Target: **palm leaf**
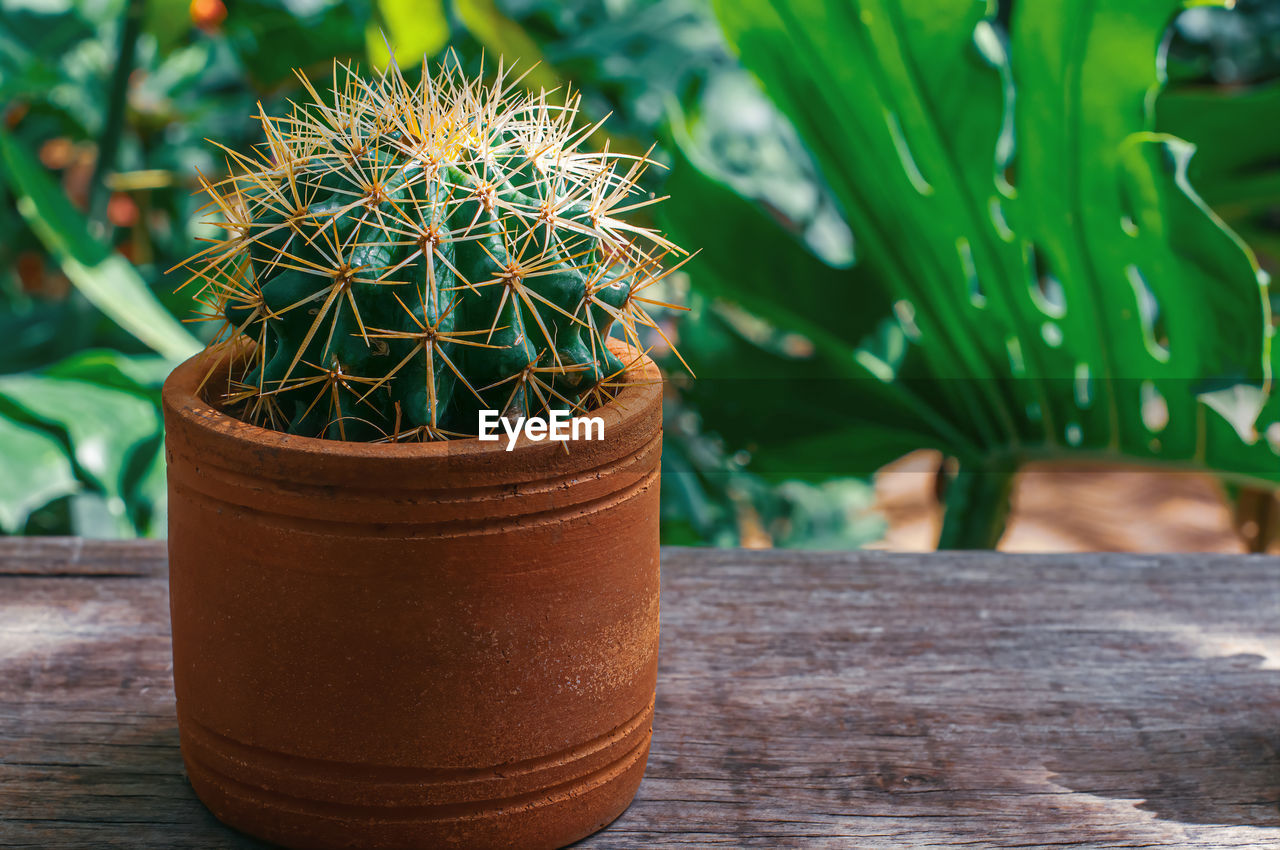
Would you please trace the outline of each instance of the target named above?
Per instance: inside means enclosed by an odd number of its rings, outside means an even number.
[[[1195,147],[1176,136],[1155,132],[1153,101],[1162,84],[1157,58],[1165,28],[1184,4],[1170,0],[1044,0],[1016,5],[1007,34],[996,21],[995,6],[961,0],[722,0],[716,10],[731,42],[808,144],[858,240],[858,262],[843,287],[868,287],[866,305],[887,303],[910,346],[901,367],[882,374],[896,391],[865,397],[865,418],[891,421],[888,406],[961,460],[943,541],[955,545],[990,545],[998,535],[1008,476],[1026,459],[1088,455],[1211,470],[1232,478],[1275,484],[1280,464],[1265,435],[1272,420],[1270,317],[1265,281],[1250,250],[1195,193],[1188,175]],[[841,340],[848,362],[867,350],[866,339],[830,326],[856,303],[837,280],[814,280],[827,297],[818,300],[765,250],[743,246],[756,273],[779,281],[772,291],[751,292],[754,309],[788,330]],[[834,376],[809,389],[820,395],[849,393]],[[696,221],[681,236],[696,245]]]
[[[1280,261],[1280,238],[1273,212],[1280,207],[1280,106],[1280,81],[1250,88],[1227,88],[1186,84],[1161,92],[1156,109],[1158,129],[1189,140],[1198,146],[1190,168],[1191,179],[1206,202],[1261,255],[1274,266]]]

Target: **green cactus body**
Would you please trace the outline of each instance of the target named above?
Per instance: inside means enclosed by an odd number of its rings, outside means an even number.
[[[636,199],[636,179],[648,160],[580,150],[587,133],[574,129],[577,99],[552,106],[544,95],[515,94],[499,68],[498,82],[485,88],[446,68],[411,87],[394,69],[369,81],[347,68],[337,73],[328,103],[307,83],[313,101],[286,118],[261,117],[267,141],[255,157],[231,153],[238,171],[221,183],[204,183],[226,236],[187,263],[213,315],[226,323],[218,344],[246,337],[254,342],[248,367],[235,377],[224,399],[257,424],[304,435],[351,440],[441,439],[475,434],[481,408],[519,417],[586,410],[608,399],[626,365],[609,351],[604,340],[618,332],[639,349],[642,327],[657,328],[640,293],[665,275],[663,260],[678,249],[653,230],[628,223],[620,216],[652,201]]]

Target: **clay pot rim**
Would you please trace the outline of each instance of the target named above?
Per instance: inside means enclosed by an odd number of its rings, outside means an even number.
[[[209,371],[211,359],[217,361],[212,368],[218,369],[233,355],[225,349],[205,349],[177,366],[165,381],[162,392],[165,409],[183,419],[185,427],[237,442],[292,459],[321,458],[332,460],[430,461],[437,458],[457,462],[491,460],[495,453],[504,457],[504,462],[528,463],[532,454],[546,454],[549,449],[563,453],[562,444],[546,440],[535,442],[521,436],[509,453],[505,435],[497,441],[481,441],[475,437],[426,442],[380,443],[335,440],[294,435],[257,426],[230,415],[205,399],[197,390]],[[619,339],[608,339],[609,349],[629,366],[623,374],[624,385],[614,400],[585,414],[604,419],[605,442],[611,442],[611,436],[633,431],[645,413],[661,406],[662,378],[660,370],[647,353]]]

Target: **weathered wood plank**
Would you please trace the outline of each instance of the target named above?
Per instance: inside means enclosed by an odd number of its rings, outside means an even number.
[[[612,827],[584,844],[592,849],[655,846],[798,847],[1280,847],[1280,561],[1234,556],[1136,556],[912,555],[670,550],[665,553],[663,652],[654,751],[637,803]],[[223,828],[198,804],[182,776],[172,705],[162,544],[0,541],[0,847],[245,848],[263,846]]]
[[[0,538],[0,579],[27,576],[88,576],[111,577],[164,576],[166,567],[165,547],[162,542],[147,540],[116,541],[110,542],[85,540],[80,538]]]

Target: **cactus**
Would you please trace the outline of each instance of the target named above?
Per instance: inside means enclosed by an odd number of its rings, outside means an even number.
[[[611,399],[627,366],[604,343],[612,332],[641,350],[641,336],[663,333],[646,308],[658,303],[644,292],[681,264],[664,268],[665,260],[684,253],[654,229],[625,221],[625,215],[660,199],[642,197],[636,183],[650,159],[584,149],[596,126],[578,126],[578,97],[527,93],[503,66],[490,86],[467,78],[453,61],[411,86],[395,66],[373,79],[337,65],[327,99],[299,74],[312,102],[295,106],[288,117],[270,117],[258,107],[266,142],[248,155],[226,149],[230,176],[216,183],[200,177],[214,221],[225,233],[185,263],[209,316],[223,323],[213,345],[237,344],[248,362],[231,374],[221,402],[249,422],[290,433],[344,440],[433,440],[475,435],[479,410],[492,408],[512,417],[588,410]]]

